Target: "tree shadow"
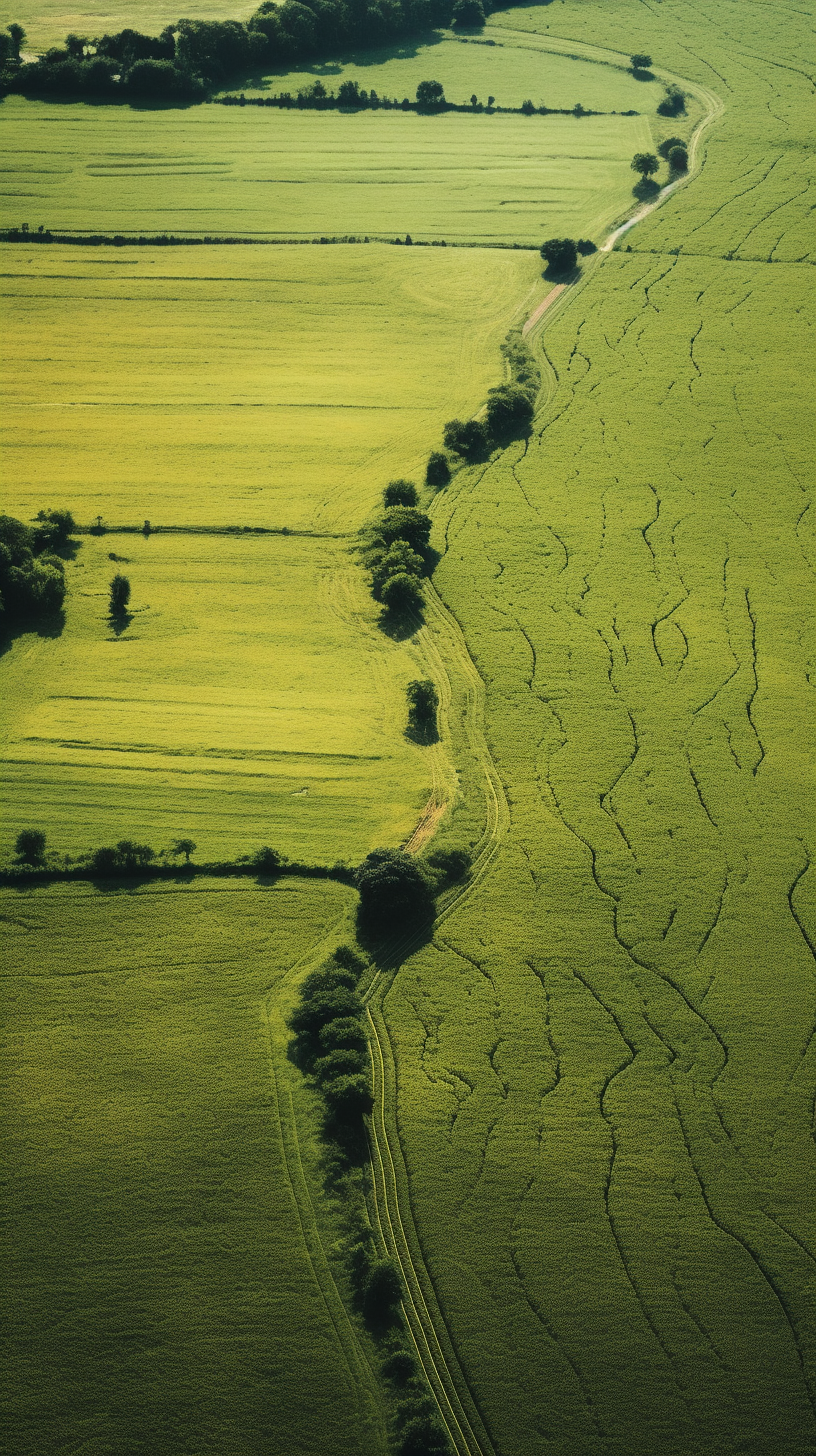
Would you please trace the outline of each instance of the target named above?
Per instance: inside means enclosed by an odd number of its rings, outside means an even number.
[[[420,746],[428,746],[441,741],[436,722],[432,723],[422,724],[409,724],[404,731],[404,738]]]
[[[59,610],[42,617],[35,623],[7,623],[0,632],[0,657],[4,656],[12,647],[17,639],[26,634],[52,640],[58,638],[64,630],[66,620],[65,611],[61,607]]]
[[[132,623],[134,619],[134,614],[127,611],[123,611],[115,613],[110,613],[108,617],[108,623],[116,638],[120,637]]]
[[[633,194],[640,202],[646,202],[654,200],[659,194],[661,190],[661,186],[652,178],[643,177],[637,182],[633,188]]]
[[[631,67],[630,72],[631,76],[638,81],[647,82],[655,80],[655,74],[649,69],[642,69]]]
[[[394,642],[404,642],[411,638],[424,624],[424,617],[421,613],[412,612],[400,613],[388,608],[383,608],[377,623],[379,629]]]
[[[542,277],[546,282],[556,284],[571,284],[578,281],[582,272],[580,264],[576,264],[573,268],[567,270],[555,268],[553,265],[548,265],[542,272]]]
[[[400,927],[391,922],[387,925],[381,921],[373,921],[365,917],[358,905],[356,920],[356,936],[359,943],[368,955],[378,971],[385,972],[397,970],[405,961],[432,940],[434,923],[434,911],[430,912],[426,920],[413,921]]]

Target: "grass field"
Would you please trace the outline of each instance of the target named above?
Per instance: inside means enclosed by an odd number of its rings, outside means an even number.
[[[405,682],[423,673],[423,660],[411,643],[396,644],[376,627],[378,612],[347,542],[296,537],[109,537],[85,538],[70,572],[66,630],[58,638],[23,636],[4,657],[3,766],[5,808],[1,851],[9,853],[19,828],[34,824],[44,829],[53,848],[70,854],[127,836],[167,849],[177,837],[192,836],[200,859],[230,858],[270,843],[291,857],[329,864],[340,858],[356,862],[378,843],[398,843],[410,834],[431,791],[429,753],[405,739]],[[116,570],[126,572],[132,585],[131,624],[117,637],[107,618],[107,585]]]
[[[66,505],[85,523],[101,514],[111,524],[243,524],[353,532],[371,511],[387,479],[405,474],[419,478],[430,448],[437,447],[445,419],[472,413],[501,374],[499,343],[543,286],[538,257],[513,252],[340,246],[329,248],[84,249],[0,247],[5,325],[3,351],[5,508],[29,518],[44,505]]]
[[[159,34],[166,25],[177,23],[179,7],[163,0],[131,0],[127,4],[109,0],[80,0],[79,4],[71,5],[62,0],[4,0],[0,12],[0,25],[15,21],[25,26],[27,37],[24,50],[41,51],[62,43],[69,32],[95,36],[129,27],[151,34]],[[252,0],[247,3],[221,3],[217,0],[195,0],[194,17],[200,19],[246,19],[257,7]]]
[[[468,103],[473,93],[486,105],[488,95],[493,95],[498,105],[520,106],[525,99],[556,108],[572,108],[578,101],[587,109],[610,112],[634,110],[653,117],[664,90],[657,80],[643,82],[634,78],[621,57],[621,67],[566,56],[542,49],[542,41],[508,30],[490,37],[494,43],[488,47],[477,40],[437,33],[425,43],[405,44],[397,50],[365,51],[352,58],[317,64],[310,68],[288,71],[265,78],[263,90],[273,94],[308,87],[319,77],[335,93],[341,80],[356,80],[360,86],[384,96],[414,99],[418,82],[431,78],[442,83],[448,100],[458,104]],[[263,93],[257,88],[246,88],[246,95]]]
[[[125,107],[57,106],[10,97],[2,104],[7,156],[0,199],[0,226],[32,225],[85,232],[241,235],[272,239],[370,235],[535,246],[553,232],[598,237],[631,203],[630,156],[652,144],[647,117],[583,118],[459,115],[424,117],[411,113],[294,113],[204,105],[188,109],[135,111]]]
[[[812,623],[814,563],[809,511],[813,447],[812,268],[802,258],[808,193],[800,145],[810,96],[797,15],[768,6],[567,4],[501,15],[501,24],[530,29],[557,20],[559,33],[628,50],[635,44],[724,98],[726,114],[709,135],[702,174],[632,233],[560,310],[542,340],[552,391],[530,444],[465,477],[437,505],[440,592],[458,619],[487,687],[487,733],[509,804],[510,824],[493,871],[440,926],[434,944],[401,969],[381,1003],[397,1059],[392,1132],[407,1159],[402,1191],[455,1345],[496,1450],[578,1456],[602,1450],[625,1456],[799,1456],[816,1442],[812,1116],[815,1064]]]
[[[88,887],[1,894],[4,935],[4,1161],[17,1169],[13,1189],[4,1200],[3,1277],[8,1313],[4,1336],[5,1440],[18,1456],[87,1452],[99,1456],[296,1452],[368,1456],[383,1449],[382,1418],[376,1391],[314,1236],[274,1011],[285,990],[282,981],[308,941],[320,939],[345,912],[351,894],[337,885],[282,882],[270,889],[201,881],[188,888],[97,893]]]

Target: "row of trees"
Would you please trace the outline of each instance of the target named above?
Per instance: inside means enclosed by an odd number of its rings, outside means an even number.
[[[491,450],[529,432],[535,412],[535,401],[540,388],[540,373],[534,359],[519,330],[513,330],[501,348],[511,376],[510,381],[490,389],[482,418],[463,421],[455,418],[444,426],[443,439],[446,449],[469,461],[486,458]]]
[[[76,525],[69,511],[40,511],[32,527],[8,515],[0,515],[0,619],[7,628],[13,631],[35,628],[55,618],[61,611],[66,591],[64,557],[69,548],[69,538]]]
[[[342,81],[336,93],[327,91],[321,80],[317,81],[295,93],[281,92],[271,96],[247,97],[243,94],[221,96],[220,104],[234,106],[276,107],[280,109],[347,110],[377,109],[411,111],[427,114],[435,114],[446,111],[494,114],[494,108],[503,114],[572,115],[579,117],[600,114],[584,108],[579,102],[572,108],[555,108],[525,100],[520,107],[495,107],[495,97],[489,95],[485,106],[474,93],[467,104],[457,104],[446,99],[442,83],[431,81],[419,82],[414,102],[405,96],[402,100],[379,95],[374,89],[368,91],[353,80]]]
[[[383,509],[367,530],[363,553],[364,560],[371,573],[372,594],[394,618],[420,614],[423,606],[422,579],[428,573],[431,518],[418,509],[418,493],[416,485],[411,481],[400,479],[389,482],[383,493]]]
[[[17,90],[27,94],[75,94],[106,98],[121,95],[134,100],[197,100],[232,77],[335,55],[347,49],[381,46],[404,35],[420,33],[437,26],[483,26],[486,12],[482,0],[283,0],[264,0],[246,23],[235,20],[211,21],[183,19],[154,37],[128,28],[96,37],[69,33],[63,46],[51,49],[35,63],[22,66],[19,52],[26,33],[21,25],[10,25],[0,39],[0,79],[5,90]]]

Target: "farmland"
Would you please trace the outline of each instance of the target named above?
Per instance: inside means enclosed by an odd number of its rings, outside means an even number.
[[[705,0],[566,0],[500,12],[484,35],[541,45],[640,48],[705,92],[713,112],[696,175],[568,289],[531,339],[546,381],[531,437],[458,474],[431,504],[438,562],[421,649],[466,701],[467,774],[484,777],[485,827],[472,879],[444,900],[431,942],[370,980],[377,1210],[422,1331],[470,1424],[455,1437],[459,1456],[802,1456],[816,1440],[812,1109],[816,1074],[812,637],[803,618],[815,575],[810,526],[813,297],[804,142],[811,87],[798,13],[755,0],[738,7]],[[6,658],[17,822],[37,805],[61,847],[87,840],[124,803],[133,832],[155,841],[183,832],[227,852],[254,836],[323,860],[402,835],[429,787],[422,753],[400,739],[402,692],[420,649],[379,640],[348,541],[388,473],[412,473],[441,418],[477,404],[504,328],[543,296],[534,258],[506,252],[368,247],[272,249],[193,249],[164,255],[4,248],[15,291],[16,461],[39,449],[31,474],[14,473],[21,509],[40,506],[47,450],[30,425],[46,389],[58,503],[179,521],[262,522],[315,534],[242,540],[221,536],[82,538],[61,637],[21,640]],[[29,1157],[15,1207],[18,1389],[58,1371],[37,1417],[21,1397],[15,1449],[38,1456],[73,1412],[65,1449],[146,1450],[232,1451],[377,1452],[383,1445],[378,1391],[331,1291],[331,1208],[297,1237],[291,1153],[301,1139],[307,1189],[315,1190],[315,1107],[282,1058],[283,1014],[299,974],[335,936],[354,899],[340,887],[198,883],[183,890],[7,894],[13,947],[12,1048]],[[471,240],[508,240],[478,166],[505,170],[490,138],[557,137],[559,121],[466,117],[250,115],[213,108],[129,116],[171,167],[115,183],[86,171],[93,131],[125,161],[124,112],[64,108],[48,224],[190,230],[231,231],[267,228],[263,207],[239,227],[241,187],[179,177],[202,137],[249,176],[256,137],[348,137],[373,160],[400,134],[424,176],[405,229],[422,236],[418,216]],[[206,427],[198,458],[218,470],[212,488],[191,466],[202,409],[235,387],[257,402],[292,377],[292,401],[332,404],[325,437],[292,432],[292,469],[272,486],[254,457],[287,458],[268,426]],[[562,150],[541,168],[571,187],[530,212],[532,232],[593,232],[616,216],[609,161],[575,169],[567,138],[612,138],[620,120],[566,121]],[[368,461],[363,429],[336,462],[350,378],[362,405],[423,399],[423,417]],[[393,150],[390,200],[328,206],[319,231],[376,232],[370,217],[400,217],[411,154]],[[103,620],[109,551],[129,557],[134,619],[118,641]],[[294,278],[281,363],[256,385],[253,370],[276,326],[265,269]],[[7,104],[16,143],[44,156],[49,108]],[[94,430],[58,424],[55,403],[111,399],[117,408]],[[82,324],[45,361],[28,344],[77,303]],[[96,1325],[118,1426],[86,1377]],[[433,201],[425,137],[456,139]],[[151,329],[168,346],[169,366],[132,367]],[[102,1208],[101,1258],[88,1263],[81,1221]],[[111,1313],[127,1268],[132,1353]],[[275,225],[306,229],[308,200],[282,208]],[[647,118],[630,118],[625,149],[652,143]],[[118,443],[111,493],[104,497],[105,432]],[[245,311],[212,287],[232,267]],[[269,1103],[269,1064],[297,1101]],[[142,425],[126,437],[123,375]],[[348,308],[323,307],[335,272]],[[370,299],[382,331],[352,320]],[[89,341],[74,369],[68,341]]]
[[[628,49],[633,35],[661,61],[724,96],[725,117],[710,134],[702,174],[632,233],[557,315],[540,342],[551,388],[530,443],[463,477],[437,506],[440,593],[458,618],[487,688],[487,735],[507,796],[510,825],[491,873],[440,925],[433,945],[400,970],[381,1002],[396,1057],[392,1096],[420,1247],[496,1451],[519,1451],[797,1455],[814,1441],[813,1227],[814,945],[812,635],[801,624],[813,587],[807,463],[812,457],[812,281],[802,227],[808,201],[799,148],[808,92],[794,18],[752,4],[752,44],[739,39],[731,7],[565,4],[558,14],[559,33]],[[500,24],[542,29],[553,10],[525,8]]]
[[[399,113],[317,114],[202,105],[184,111],[75,106],[65,109],[9,96],[2,104],[7,155],[0,201],[0,226],[30,225],[85,232],[249,236],[266,239],[340,236],[405,237],[456,242],[537,246],[541,236],[557,227],[581,236],[599,235],[631,202],[630,157],[651,144],[648,117],[529,117],[450,114],[430,117]]]
[[[27,33],[26,47],[31,51],[41,51],[63,43],[68,32],[97,35],[118,30],[126,26],[156,35],[166,26],[178,20],[178,6],[163,0],[128,0],[127,4],[105,0],[81,0],[81,5],[66,4],[64,0],[3,0],[0,22],[4,26],[12,20],[23,25]],[[195,13],[197,18],[211,20],[232,18],[246,19],[256,7],[253,3],[232,3],[228,0],[196,0]]]
[[[245,540],[212,536],[130,537],[86,538],[70,571],[67,622],[61,637],[21,637],[4,659],[4,847],[8,852],[19,829],[34,821],[45,830],[54,848],[70,854],[129,835],[164,850],[179,836],[193,836],[202,859],[224,859],[270,842],[291,857],[326,863],[342,858],[355,862],[377,843],[404,840],[419,819],[431,787],[427,753],[404,738],[406,681],[422,673],[422,659],[411,643],[397,644],[376,628],[377,611],[346,541],[282,536]],[[133,590],[128,627],[118,636],[107,619],[108,584],[115,570],[127,572]],[[112,542],[117,546],[117,565],[108,560]]]
[[[183,525],[234,524],[340,532],[357,530],[391,476],[417,476],[446,419],[475,410],[500,373],[499,343],[542,286],[539,259],[523,253],[361,247],[126,249],[30,248],[2,247],[4,432],[7,509],[30,517],[44,505],[66,505],[86,524],[100,514],[110,523]]]
[[[362,1456],[382,1450],[382,1419],[377,1393],[321,1252],[301,1170],[315,1154],[309,1138],[298,1148],[278,1016],[286,973],[306,941],[320,941],[343,916],[351,895],[339,886],[283,882],[273,888],[201,882],[189,888],[100,894],[87,887],[4,894],[4,1159],[23,1173],[4,1209],[3,1284],[13,1294],[4,1339],[4,1369],[16,1372],[5,1427],[9,1448],[24,1456],[50,1451],[198,1453],[275,1449]]]

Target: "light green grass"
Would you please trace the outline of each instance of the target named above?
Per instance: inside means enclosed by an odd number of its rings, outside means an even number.
[[[421,477],[429,449],[438,446],[445,419],[472,414],[501,375],[500,344],[508,328],[544,290],[538,257],[513,252],[345,246],[113,250],[0,246],[5,323],[3,343],[5,510],[29,517],[44,505],[66,505],[85,523],[102,514],[109,523],[243,524],[353,532],[371,511],[391,476]]]
[[[5,1434],[16,1456],[77,1452],[257,1456],[270,1451],[368,1456],[383,1449],[379,1399],[313,1238],[311,1217],[304,1197],[276,1011],[290,967],[345,914],[351,893],[335,885],[282,881],[273,888],[200,881],[182,890],[164,887],[100,894],[84,886],[1,894],[4,937],[4,1197],[3,1278],[8,1314],[4,1336]],[[308,1130],[304,1157],[313,1157]]]
[[[52,848],[69,854],[128,836],[166,850],[177,836],[194,838],[200,859],[230,858],[269,843],[291,857],[317,862],[358,861],[376,844],[402,842],[416,826],[432,788],[428,751],[405,740],[405,684],[426,670],[416,647],[391,641],[375,624],[379,613],[347,541],[278,537],[109,537],[85,538],[69,574],[65,631],[58,638],[20,637],[4,658],[3,767],[5,805],[2,848],[7,855],[20,828],[33,824],[45,830]],[[107,618],[108,583],[116,570],[126,573],[132,585],[131,624],[117,637]]]
[[[66,4],[64,0],[4,0],[0,10],[0,25],[15,21],[25,26],[27,34],[24,51],[43,51],[64,41],[66,35],[71,32],[93,37],[130,27],[149,34],[159,34],[165,26],[175,24],[179,18],[178,7],[163,0],[131,0],[126,3],[113,3],[109,0],[83,0],[77,5]],[[196,0],[192,18],[209,20],[226,19],[246,20],[257,7],[254,3],[221,3],[217,0]]]
[[[810,99],[799,16],[768,5],[568,3],[499,18],[628,51],[636,47],[724,97],[725,117],[708,135],[703,172],[625,240],[632,249],[600,261],[542,337],[552,396],[526,449],[516,446],[489,469],[464,474],[435,508],[444,556],[434,581],[459,621],[487,686],[487,734],[507,794],[511,822],[494,870],[439,928],[434,945],[400,970],[382,1005],[397,1059],[391,1130],[406,1154],[404,1189],[450,1330],[496,1449],[524,1456],[612,1451],[627,1456],[798,1456],[816,1440],[816,1331],[813,1320],[814,1202],[814,797],[811,470],[813,447],[813,270],[801,258],[808,182],[801,147]]]
[[[628,68],[578,59],[543,50],[541,42],[509,31],[487,37],[494,43],[486,46],[479,37],[461,39],[438,33],[427,40],[407,43],[397,48],[361,52],[354,56],[266,76],[263,88],[244,88],[246,95],[295,91],[308,87],[319,77],[328,89],[336,92],[342,80],[355,80],[363,89],[376,90],[379,96],[414,100],[419,81],[432,79],[443,83],[447,100],[459,104],[467,104],[475,93],[484,106],[490,94],[500,106],[520,106],[525,99],[556,108],[573,108],[578,101],[586,108],[605,112],[634,110],[653,116],[664,89],[658,81],[641,82],[635,79]],[[539,126],[541,118],[529,118],[533,127]]]
[[[598,237],[631,202],[631,155],[652,145],[647,117],[536,118],[453,114],[425,117],[410,113],[297,113],[204,105],[183,111],[73,105],[57,106],[10,97],[2,104],[7,158],[0,200],[0,226],[32,225],[86,232],[214,234],[275,238],[365,235],[535,245],[552,234]]]

